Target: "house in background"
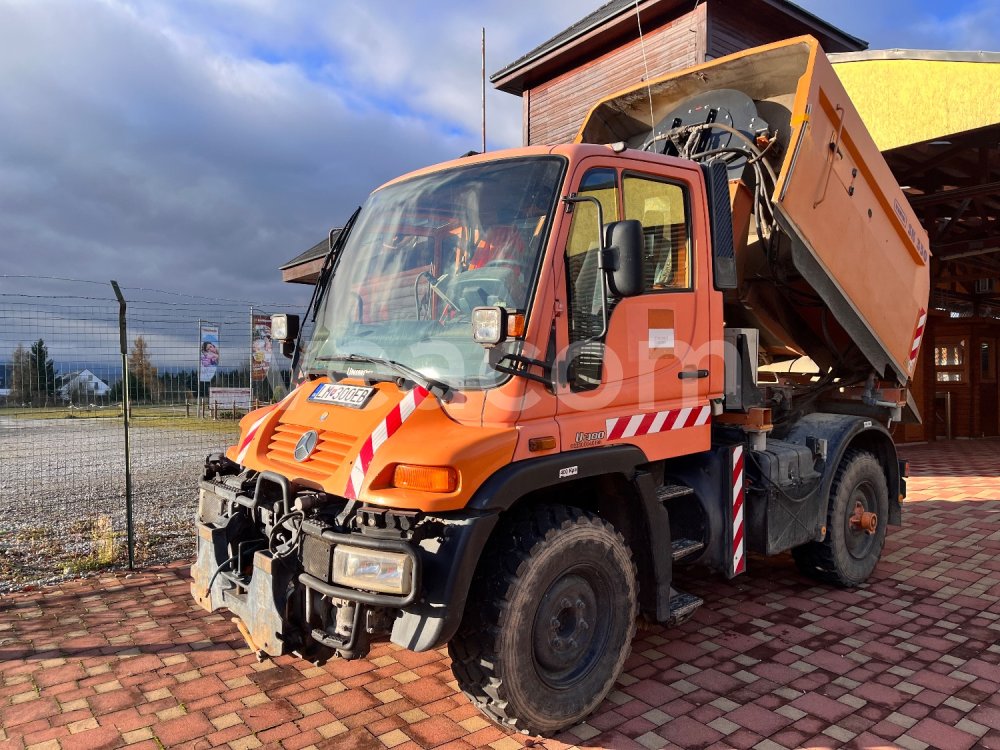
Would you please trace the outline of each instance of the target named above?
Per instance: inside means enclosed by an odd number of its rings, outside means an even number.
[[[65,401],[84,401],[93,398],[100,398],[106,396],[111,388],[106,382],[102,380],[88,369],[59,374],[56,379],[56,389],[59,396]]]
[[[11,363],[0,363],[0,401],[4,400],[10,395],[11,391],[12,367]]]

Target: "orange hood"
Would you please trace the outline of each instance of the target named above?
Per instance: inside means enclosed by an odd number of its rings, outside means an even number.
[[[484,479],[512,460],[516,441],[516,429],[461,426],[447,416],[437,398],[419,385],[404,391],[393,383],[376,383],[360,408],[321,400],[330,390],[330,380],[325,378],[305,383],[276,405],[248,414],[241,423],[240,443],[228,449],[227,456],[247,468],[278,473],[297,485],[371,503],[413,510],[439,511],[463,508]],[[399,462],[427,466],[450,466],[458,471],[459,481],[454,493],[434,493],[392,487],[393,470]],[[300,458],[294,454],[301,441]]]

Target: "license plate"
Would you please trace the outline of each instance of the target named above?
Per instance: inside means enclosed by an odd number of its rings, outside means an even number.
[[[317,387],[307,399],[314,402],[334,404],[359,409],[364,408],[376,390],[372,387],[366,387],[332,384],[322,384]]]

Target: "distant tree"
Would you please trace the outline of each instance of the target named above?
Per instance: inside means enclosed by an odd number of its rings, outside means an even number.
[[[190,398],[194,399],[198,386],[198,372],[192,369],[180,371],[160,373],[159,377],[161,392],[161,399],[166,402],[177,403],[182,403]]]
[[[151,362],[147,344],[141,335],[134,340],[132,349],[129,355],[130,397],[135,402],[143,401],[152,402],[159,400],[161,392],[161,384],[158,378],[157,368]]]
[[[13,355],[13,389],[22,403],[30,403],[34,405],[46,405],[55,401],[56,377],[53,361],[48,357],[48,350],[43,340],[39,339],[27,350],[19,344]]]
[[[30,356],[28,351],[20,342],[13,352],[11,362],[10,401],[14,403],[29,403],[32,396],[30,369]]]

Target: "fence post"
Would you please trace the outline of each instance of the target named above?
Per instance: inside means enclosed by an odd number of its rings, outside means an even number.
[[[128,570],[134,570],[133,496],[131,465],[129,425],[131,405],[128,372],[128,347],[126,313],[127,306],[118,284],[114,279],[110,281],[119,303],[120,346],[122,363],[122,381],[125,474],[126,513],[128,559]]]

